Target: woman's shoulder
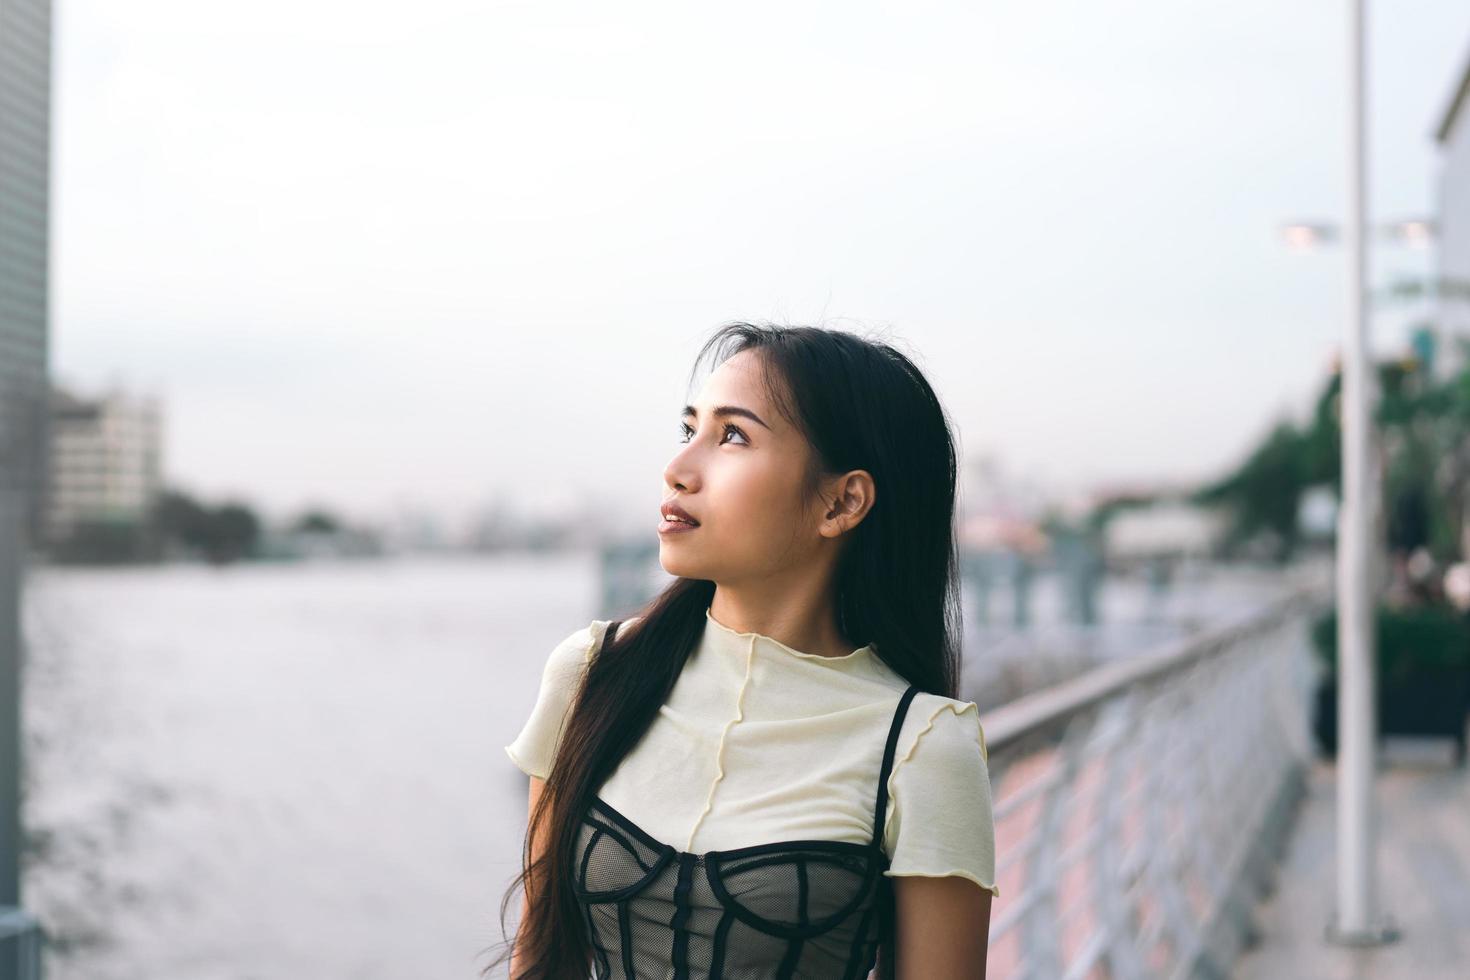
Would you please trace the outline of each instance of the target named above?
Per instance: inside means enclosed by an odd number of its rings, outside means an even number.
[[[579,669],[587,663],[603,642],[613,619],[593,619],[586,624],[578,627],[559,640],[550,651],[547,663],[565,667],[575,667]],[[619,619],[619,634],[623,633],[626,628],[640,620],[639,615]]]
[[[549,654],[548,661],[563,665],[571,665],[583,663],[590,657],[591,652],[600,639],[607,626],[607,621],[592,620],[588,623],[577,627],[554,644]]]
[[[988,752],[976,702],[920,691],[913,697],[901,731],[895,768],[917,759],[920,765],[942,769],[947,766],[972,760],[977,751],[982,762],[988,762]]]

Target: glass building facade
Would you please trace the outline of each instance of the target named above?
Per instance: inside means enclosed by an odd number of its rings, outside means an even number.
[[[25,568],[41,527],[45,452],[48,421],[49,213],[51,166],[52,9],[50,0],[0,0],[0,913],[0,970],[3,976],[34,977],[39,971],[36,930],[28,918],[19,912],[22,835],[19,817],[21,784],[20,679],[24,658],[20,612]]]

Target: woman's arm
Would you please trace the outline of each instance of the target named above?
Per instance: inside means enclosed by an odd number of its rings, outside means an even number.
[[[527,811],[529,824],[530,816],[534,811],[545,784],[544,779],[530,775],[529,780],[528,807]],[[528,877],[524,886],[520,922],[524,922],[528,913],[530,894],[532,890],[532,881]],[[516,943],[513,949],[512,956],[509,966],[509,976],[514,977],[516,964],[520,957],[519,939],[521,934],[518,923]],[[531,858],[534,863],[540,853],[540,848],[545,836],[543,832],[532,844]]]
[[[982,980],[985,976],[992,892],[961,876],[930,877],[915,875],[893,877],[896,909],[896,975],[899,980],[918,978],[938,980]]]

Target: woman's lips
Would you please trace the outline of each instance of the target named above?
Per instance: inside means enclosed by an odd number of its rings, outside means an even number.
[[[678,533],[697,529],[699,525],[690,524],[683,521],[664,519],[658,524],[657,531],[661,534]]]

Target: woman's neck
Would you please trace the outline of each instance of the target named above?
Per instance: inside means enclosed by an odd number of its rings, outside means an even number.
[[[754,588],[717,587],[710,606],[710,615],[719,623],[737,632],[754,632],[776,640],[796,650],[821,656],[838,657],[849,655],[853,649],[838,628],[834,596],[827,590],[811,590],[805,594],[799,589],[775,588],[764,585]]]

